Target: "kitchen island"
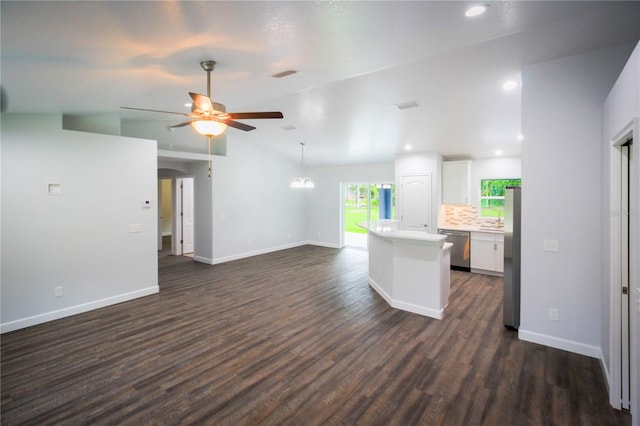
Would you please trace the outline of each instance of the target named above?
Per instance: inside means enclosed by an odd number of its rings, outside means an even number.
[[[442,320],[448,302],[450,287],[450,255],[452,244],[445,242],[446,236],[427,233],[423,231],[404,230],[398,229],[399,221],[382,220],[361,223],[357,225],[368,231],[369,269],[369,284],[389,305],[395,308]]]

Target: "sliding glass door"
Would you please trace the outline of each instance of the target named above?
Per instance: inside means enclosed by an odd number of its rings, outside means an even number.
[[[348,184],[343,184],[343,198],[342,202],[343,208],[343,240],[345,246],[361,248],[366,248],[366,231],[356,225],[357,223],[382,219],[393,219],[395,215],[395,184],[389,183],[350,183]]]

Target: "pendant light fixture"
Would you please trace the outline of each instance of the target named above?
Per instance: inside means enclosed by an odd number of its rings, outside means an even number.
[[[313,181],[308,177],[303,177],[301,176],[294,179],[291,184],[291,188],[314,188],[315,186]],[[304,149],[305,143],[301,141],[301,167],[304,167]]]

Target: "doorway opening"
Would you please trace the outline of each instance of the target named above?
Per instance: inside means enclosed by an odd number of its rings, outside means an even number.
[[[158,249],[161,255],[181,255],[193,257],[194,253],[194,177],[189,177],[159,178],[158,187]]]
[[[170,253],[171,249],[172,241],[173,214],[172,201],[173,184],[172,179],[164,178],[159,180],[159,195],[158,199],[159,215],[158,222],[159,228],[158,235],[159,233],[158,250],[163,253]]]
[[[342,192],[343,230],[342,228],[343,246],[363,249],[367,249],[367,231],[357,226],[357,223],[386,219],[393,219],[395,216],[395,183],[344,183]]]

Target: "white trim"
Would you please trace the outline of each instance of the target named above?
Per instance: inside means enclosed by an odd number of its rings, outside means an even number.
[[[127,301],[154,294],[159,292],[159,286],[155,285],[144,289],[105,298],[61,309],[40,314],[0,324],[0,333],[8,332],[59,319]]]
[[[444,315],[444,309],[439,310],[400,301],[394,299],[378,284],[370,277],[368,277],[369,285],[393,308],[437,319],[442,319]]]
[[[240,253],[228,256],[217,258],[212,259],[194,255],[193,258],[196,261],[212,265],[223,263],[264,254],[270,253],[292,248],[299,247],[310,243],[304,241],[263,249],[257,250],[249,252]]]
[[[623,387],[621,378],[622,372],[621,349],[622,328],[620,321],[622,308],[619,284],[621,280],[620,267],[614,262],[620,259],[621,231],[621,216],[619,211],[621,202],[620,192],[621,182],[621,157],[620,146],[626,142],[628,136],[632,135],[635,139],[638,134],[639,122],[637,117],[629,121],[609,142],[610,150],[610,199],[608,215],[610,220],[609,225],[610,248],[609,255],[609,290],[610,294],[609,341],[611,371],[608,377],[609,401],[613,408],[622,409],[622,403],[619,393]]]
[[[599,357],[599,359],[602,372],[605,378],[605,383],[607,387],[607,391],[609,395],[610,394],[610,390],[611,376],[605,361],[603,352],[602,351],[600,347],[598,359]]]
[[[324,247],[331,248],[339,249],[343,248],[340,244],[332,243],[322,242],[307,240],[301,245],[311,245]]]
[[[600,347],[586,344],[579,342],[525,330],[521,328],[518,331],[518,338],[521,340],[539,344],[595,358],[602,358],[602,352]]]
[[[157,150],[157,158],[169,158],[187,160],[199,160],[206,161],[214,157],[206,154],[186,152],[182,151],[161,150]]]
[[[212,265],[214,264],[214,260],[210,258],[203,257],[195,255],[192,258],[193,260],[198,262],[207,264]]]

